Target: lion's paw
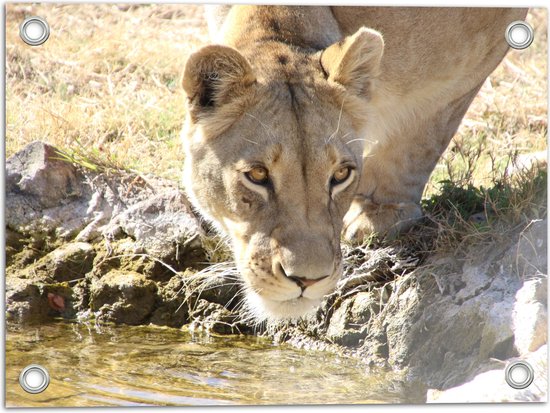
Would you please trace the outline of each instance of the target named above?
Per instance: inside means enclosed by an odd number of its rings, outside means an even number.
[[[365,238],[375,234],[387,238],[394,238],[400,233],[407,231],[418,219],[422,217],[422,212],[419,205],[411,202],[380,204],[375,203],[370,199],[363,197],[357,197],[353,202],[349,210],[344,218],[344,225],[343,234],[346,239],[353,242],[362,242]]]

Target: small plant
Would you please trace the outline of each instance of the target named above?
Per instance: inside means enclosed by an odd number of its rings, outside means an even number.
[[[73,149],[73,148],[62,150],[57,150],[56,152],[58,156],[57,159],[62,160],[77,165],[94,172],[105,172],[113,170],[118,171],[128,171],[128,169],[118,162],[114,154],[102,154],[98,149],[94,148],[87,150],[80,146],[81,149]]]

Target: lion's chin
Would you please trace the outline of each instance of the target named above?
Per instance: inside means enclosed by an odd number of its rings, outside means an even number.
[[[256,320],[261,321],[273,321],[294,320],[307,315],[316,311],[316,310],[322,299],[314,299],[302,297],[292,299],[283,301],[279,301],[267,299],[254,292],[248,292],[246,299],[249,309]]]

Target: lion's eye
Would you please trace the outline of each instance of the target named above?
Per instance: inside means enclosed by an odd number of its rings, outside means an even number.
[[[245,173],[245,176],[252,182],[259,185],[264,185],[268,183],[269,177],[267,169],[263,167],[259,166],[253,168],[249,171]]]
[[[337,185],[342,183],[347,180],[351,173],[351,168],[346,166],[341,168],[335,172],[331,180],[331,184],[333,185]]]

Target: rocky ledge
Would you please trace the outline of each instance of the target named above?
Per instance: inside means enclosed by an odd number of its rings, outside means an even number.
[[[6,307],[8,323],[38,323],[58,317],[130,324],[156,324],[179,328],[186,325],[220,334],[250,333],[263,334],[304,348],[332,350],[362,358],[367,364],[399,370],[426,386],[428,402],[547,401],[547,220],[532,221],[461,257],[447,251],[422,257],[396,245],[381,248],[345,247],[348,259],[344,275],[335,293],[327,297],[316,314],[297,322],[274,325],[250,325],[239,311],[238,275],[230,263],[212,263],[220,246],[190,207],[189,202],[173,182],[128,172],[93,171],[74,164],[60,151],[42,142],[34,142],[6,161]],[[514,390],[504,382],[504,368],[513,360],[526,360],[535,365],[535,381],[525,390]]]

